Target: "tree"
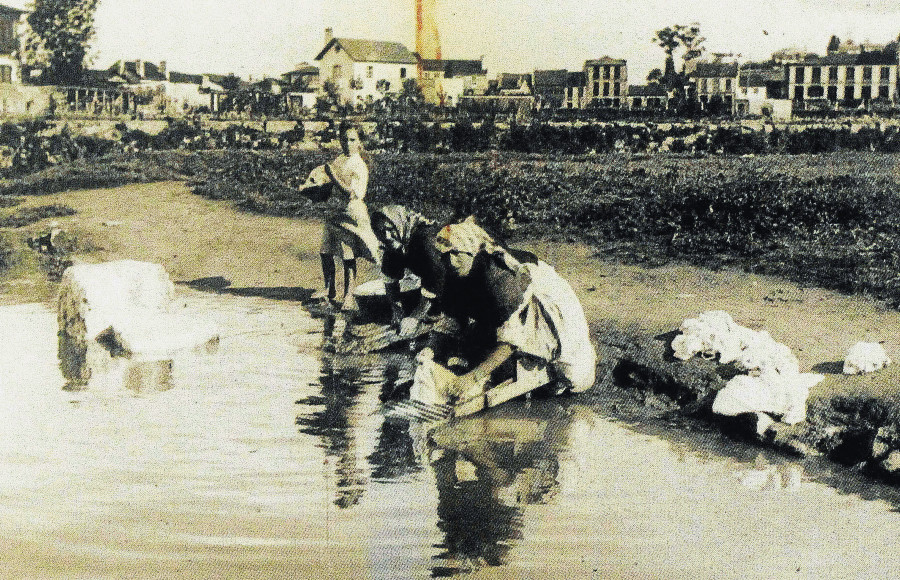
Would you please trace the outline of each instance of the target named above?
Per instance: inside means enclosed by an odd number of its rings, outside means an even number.
[[[656,34],[653,40],[664,50],[666,57],[664,73],[662,78],[666,79],[670,78],[675,74],[674,59],[673,55],[680,43],[678,39],[677,25],[674,27],[667,27],[656,32]]]
[[[648,82],[657,82],[665,87],[674,98],[676,106],[681,106],[685,100],[684,88],[687,80],[686,66],[689,61],[698,58],[704,50],[703,44],[706,39],[700,35],[700,29],[699,24],[694,23],[687,25],[678,24],[666,27],[656,32],[653,41],[664,50],[666,57],[664,70],[660,76],[656,74],[659,69],[650,72],[654,77],[653,81],[648,74]],[[682,63],[680,71],[676,71],[675,64],[675,51],[680,49]]]
[[[831,54],[832,53],[837,52],[841,44],[840,38],[835,35],[832,35],[828,43],[827,48],[827,53]]]
[[[34,64],[40,62],[48,67],[49,81],[66,84],[77,84],[81,79],[90,42],[94,35],[94,16],[99,0],[33,0],[33,10],[26,18],[31,31],[26,36],[25,50],[26,60]]]
[[[682,55],[683,64],[681,68],[683,73],[686,63],[700,57],[705,49],[703,45],[706,39],[700,35],[699,23],[693,23],[689,25],[676,25],[677,37],[684,51]]]
[[[647,80],[648,84],[659,84],[662,82],[664,75],[662,70],[658,68],[654,68],[649,72],[647,76]]]

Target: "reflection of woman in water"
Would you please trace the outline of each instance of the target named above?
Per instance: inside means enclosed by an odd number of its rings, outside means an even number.
[[[380,259],[378,242],[373,233],[366,205],[364,201],[369,179],[369,157],[362,144],[362,130],[358,127],[343,120],[339,128],[339,139],[343,153],[330,163],[315,168],[300,189],[301,193],[309,193],[331,185],[331,197],[339,201],[340,205],[326,217],[320,252],[325,289],[316,296],[334,301],[336,297],[336,273],[335,260],[342,261],[344,273],[344,290],[342,304],[343,310],[356,310],[353,294],[356,278],[356,258],[363,258],[377,263]]]
[[[522,539],[524,506],[546,501],[558,490],[559,454],[567,445],[572,418],[567,408],[552,401],[545,401],[543,405],[526,413],[522,407],[492,410],[479,416],[470,417],[439,427],[431,433],[431,440],[442,453],[432,464],[437,482],[439,527],[446,537],[442,547],[446,551],[437,557],[448,562],[435,573],[453,573],[470,567],[503,565],[515,539]]]

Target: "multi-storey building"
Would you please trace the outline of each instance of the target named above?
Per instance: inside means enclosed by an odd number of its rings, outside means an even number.
[[[720,107],[721,112],[729,113],[733,111],[738,85],[738,63],[718,62],[698,62],[693,65],[693,69],[688,75],[691,84],[691,88],[702,107],[706,110]]]
[[[799,63],[786,64],[787,96],[800,106],[812,102],[827,103],[831,105],[856,106],[862,105],[866,106],[874,101],[892,104],[898,102],[898,61],[896,52],[833,53],[822,57],[810,57]]]
[[[487,89],[488,85],[487,72],[483,67],[483,60],[435,59],[420,59],[419,64],[419,82],[425,101],[433,104],[450,106],[458,104],[460,98],[464,95],[482,95]]]
[[[628,87],[627,80],[627,60],[605,56],[599,59],[587,60],[584,66],[585,88],[583,97],[582,106],[604,107],[619,108],[623,107],[626,101]]]

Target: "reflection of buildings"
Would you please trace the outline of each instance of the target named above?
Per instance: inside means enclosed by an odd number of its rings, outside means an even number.
[[[434,570],[434,574],[447,574],[483,565],[495,566],[503,564],[515,541],[522,538],[524,506],[547,501],[558,489],[559,453],[566,444],[571,420],[562,410],[561,403],[557,401],[542,401],[530,408],[513,403],[439,427],[432,434],[432,439],[442,455],[432,463],[438,486],[438,526],[444,534],[443,551],[437,558],[446,562]]]

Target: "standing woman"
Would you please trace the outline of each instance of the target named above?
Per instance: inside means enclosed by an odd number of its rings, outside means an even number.
[[[336,298],[336,273],[335,258],[343,264],[344,278],[344,289],[342,301],[342,311],[356,311],[356,304],[353,295],[357,273],[356,258],[366,259],[376,264],[380,262],[379,244],[372,230],[370,219],[364,200],[368,183],[371,158],[362,143],[363,133],[357,125],[342,121],[339,127],[339,136],[342,152],[333,162],[315,168],[300,189],[301,193],[311,195],[323,186],[331,186],[330,198],[339,200],[340,204],[326,215],[320,252],[325,289],[313,296],[332,300]]]

